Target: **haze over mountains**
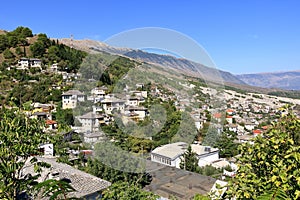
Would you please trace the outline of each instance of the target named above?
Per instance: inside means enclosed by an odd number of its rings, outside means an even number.
[[[278,88],[292,90],[300,90],[300,71],[289,71],[287,72],[280,72],[268,73],[248,74],[236,75],[239,79],[250,85],[261,87],[270,88]]]
[[[203,78],[204,80],[237,84],[242,85],[249,85],[258,87],[269,88],[278,88],[288,90],[300,90],[300,71],[269,73],[248,74],[234,75],[229,72],[224,71],[211,68],[195,62],[186,59],[178,58],[168,55],[163,55],[152,53],[147,52],[139,50],[126,48],[119,48],[113,47],[101,42],[92,40],[82,40],[60,39],[60,42],[73,47],[89,52],[93,52],[97,51],[102,52],[107,52],[113,54],[118,54],[141,61],[170,68],[170,69],[182,72],[188,75]]]

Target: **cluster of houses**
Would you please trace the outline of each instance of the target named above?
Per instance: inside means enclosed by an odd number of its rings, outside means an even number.
[[[33,58],[21,58],[18,62],[18,64],[16,68],[19,69],[23,70],[26,69],[33,68],[37,68],[41,69],[42,65],[42,61],[41,59]]]
[[[147,91],[143,91],[136,90],[128,91],[124,98],[119,98],[112,94],[108,94],[108,90],[105,86],[101,87],[94,88],[90,91],[90,95],[86,95],[86,94],[78,90],[71,90],[67,91],[62,94],[62,109],[73,109],[77,108],[81,106],[83,102],[89,101],[92,105],[87,113],[83,113],[82,115],[76,116],[76,118],[81,124],[72,128],[78,132],[84,133],[86,141],[96,141],[103,138],[103,134],[99,128],[102,125],[107,125],[114,121],[114,113],[118,113],[121,117],[124,123],[128,123],[130,120],[135,122],[143,120],[149,115],[148,109],[142,106],[141,104],[144,103],[147,96]],[[93,135],[93,138],[90,137]]]
[[[225,127],[237,134],[239,140],[235,142],[250,142],[253,137],[264,133],[268,128],[266,121],[270,119],[276,120],[276,116],[284,114],[284,111],[278,109],[284,104],[280,100],[270,96],[264,96],[260,98],[252,94],[242,94],[229,90],[225,90],[225,95],[217,97],[222,103],[220,108],[214,108],[210,103],[217,92],[210,88],[200,87],[201,91],[210,97],[201,102],[198,99],[199,94],[195,94],[191,97],[172,91],[165,92],[155,86],[151,86],[151,95],[164,101],[172,100],[178,110],[185,111],[190,108],[189,114],[194,121],[195,126],[199,132],[204,126],[208,122],[221,133]],[[100,128],[103,125],[108,125],[114,121],[116,116],[120,117],[124,123],[141,121],[152,114],[143,105],[149,95],[147,91],[143,90],[143,84],[137,84],[135,89],[131,90],[127,89],[123,97],[109,93],[107,87],[96,87],[85,93],[75,89],[67,91],[62,94],[62,109],[75,109],[89,105],[88,111],[75,116],[77,123],[72,129],[77,132],[83,134],[84,142],[91,143],[105,140],[105,135]],[[202,167],[208,165],[218,168],[223,168],[223,175],[231,177],[235,175],[237,168],[233,163],[219,157],[219,149],[208,146],[204,146],[196,142],[191,144],[191,148],[198,158],[198,166]],[[160,146],[151,151],[150,156],[152,162],[168,167],[179,169],[185,152],[187,151],[188,144],[184,142],[177,142]],[[58,125],[56,121],[52,119],[51,113],[55,110],[55,106],[51,104],[40,104],[36,103],[28,114],[31,118],[44,119],[46,130],[53,130],[57,129]],[[53,64],[50,68],[51,71],[62,74],[63,80],[67,83],[72,83],[81,76],[79,74],[63,72],[59,72],[57,64]],[[35,59],[21,58],[18,63],[18,68],[23,69],[27,69],[31,67],[41,67],[41,60]],[[58,170],[60,167],[67,168],[69,166],[61,166],[50,159],[46,160],[55,166],[46,176],[61,174],[68,177],[67,172]],[[53,156],[53,144],[44,144],[39,147],[46,156]],[[95,183],[103,183],[105,187],[95,189],[91,194],[110,185],[111,184],[99,179],[95,179],[85,174],[80,174],[88,179],[92,178]],[[198,87],[194,85],[180,84],[182,86],[192,90]],[[226,171],[224,168],[229,164],[234,171]],[[196,103],[201,103],[200,106],[192,106]],[[76,178],[73,183],[78,183]],[[290,100],[284,98],[284,102]]]

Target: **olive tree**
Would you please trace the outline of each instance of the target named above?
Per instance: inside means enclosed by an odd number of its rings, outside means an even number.
[[[300,199],[300,147],[298,143],[300,126],[300,120],[292,114],[289,114],[273,125],[273,127],[263,136],[257,136],[254,140],[254,144],[245,144],[241,145],[241,156],[239,159],[239,168],[236,176],[229,183],[228,197],[234,197],[237,199],[262,199],[261,197],[266,195],[274,199],[278,199],[278,194],[284,193],[287,199]]]
[[[34,164],[37,172],[43,167],[47,165],[38,161],[32,156],[40,154],[38,147],[47,140],[47,135],[43,131],[41,123],[34,119],[30,119],[20,112],[16,110],[1,109],[0,112],[0,180],[0,199],[16,199],[22,192],[30,190],[35,183],[36,176],[32,176],[29,174],[24,174],[22,170],[26,163],[30,162]]]

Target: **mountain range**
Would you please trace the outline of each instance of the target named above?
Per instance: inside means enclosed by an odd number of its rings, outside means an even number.
[[[268,73],[248,74],[236,75],[236,77],[248,84],[251,85],[260,87],[271,88],[278,88],[290,90],[300,90],[300,71],[290,71],[286,72],[280,72]]]
[[[210,81],[239,85],[246,86],[246,85],[259,87],[266,88],[270,89],[275,88],[287,90],[300,90],[300,71],[299,71],[268,73],[249,74],[233,75],[232,73],[217,69],[208,67],[199,63],[194,62],[189,60],[168,55],[164,55],[152,53],[136,49],[113,47],[106,44],[102,42],[91,40],[73,40],[68,38],[60,39],[58,40],[62,43],[75,48],[89,52],[107,52],[107,53],[120,55],[134,59],[144,62],[161,66],[172,69],[177,71],[182,72],[187,75],[201,78],[205,80]]]

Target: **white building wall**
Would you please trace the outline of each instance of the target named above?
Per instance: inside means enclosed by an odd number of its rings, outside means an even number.
[[[173,161],[171,161],[172,165],[173,166],[177,168],[180,168],[181,159],[180,158],[182,157],[178,157]]]
[[[205,155],[198,156],[199,160],[198,161],[198,165],[200,166],[204,166],[213,162],[219,159],[219,152],[217,151],[215,152],[213,152],[209,154]]]
[[[178,157],[173,160],[171,160],[171,158],[164,157],[159,155],[153,154],[151,154],[151,161],[159,163],[165,165],[173,167],[180,168],[181,156]]]

